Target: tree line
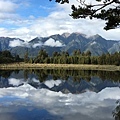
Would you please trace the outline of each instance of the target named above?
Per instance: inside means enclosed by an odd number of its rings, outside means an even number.
[[[117,83],[118,82],[119,84],[120,78],[119,80],[120,76],[120,71],[108,71],[92,70],[72,70],[58,69],[60,70],[54,69],[27,69],[26,70],[25,69],[23,73],[24,75],[24,80],[28,80],[28,79],[31,74],[35,74],[37,78],[38,78],[40,82],[44,82],[45,81],[49,79],[47,78],[52,78],[54,80],[60,80],[58,79],[64,80],[68,80],[70,79],[74,81],[75,82],[81,83],[80,82],[81,80],[85,80],[85,81],[89,82],[93,79],[91,78],[97,77],[101,79],[102,81],[106,81],[106,80]],[[12,73],[14,72],[14,74],[20,74],[18,73],[22,71],[20,70],[0,70],[0,76],[5,78],[9,78]]]
[[[120,79],[120,72],[118,71],[107,71],[91,70],[72,70],[58,69],[60,70],[52,69],[40,69],[36,70],[34,68],[31,72],[32,74],[33,72],[38,78],[40,82],[46,81],[49,77],[50,76],[51,76],[53,80],[59,80],[57,79],[68,80],[69,78],[71,79],[75,82],[76,80],[76,82],[80,82],[82,80],[87,80],[85,81],[90,82],[93,77],[98,77],[103,81],[107,80],[115,82],[119,82],[120,81],[119,77]],[[28,75],[30,72],[30,71],[29,70],[25,70],[25,71]]]
[[[7,63],[20,62],[24,60],[18,56],[20,55],[12,55],[10,51],[6,50],[4,51],[0,51],[0,64],[3,63]]]
[[[66,51],[58,52],[53,52],[52,56],[49,56],[46,50],[45,49],[41,49],[38,54],[35,58],[30,58],[28,57],[28,53],[25,54],[24,60],[25,62],[36,63],[45,63],[60,64],[94,64],[98,65],[96,64],[103,65],[115,65],[119,66],[120,64],[120,52],[116,52],[113,54],[108,53],[104,54],[104,52],[102,55],[98,56],[91,56],[91,52],[89,51],[85,52],[81,52],[81,50],[80,49],[76,50],[73,51],[71,55],[67,52]]]
[[[26,63],[42,63],[51,64],[49,63],[54,64],[88,64],[109,65],[115,65],[119,66],[120,64],[120,52],[116,52],[112,54],[108,53],[104,54],[104,52],[102,55],[98,56],[92,56],[90,51],[85,52],[81,52],[81,50],[80,49],[76,50],[73,50],[72,54],[67,53],[69,52],[64,51],[60,52],[56,52],[56,51],[52,53],[52,57],[51,55],[50,57],[45,49],[41,49],[38,54],[35,58],[29,58],[29,53],[27,52],[25,53],[24,58],[20,58],[19,55],[14,55],[10,53],[11,52],[7,50],[3,51],[0,51],[0,64],[3,63],[7,63],[20,62],[24,61]]]

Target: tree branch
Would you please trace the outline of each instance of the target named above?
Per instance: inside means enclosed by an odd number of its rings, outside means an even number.
[[[114,3],[114,0],[108,3],[104,4],[103,5],[103,6],[95,10],[93,14],[100,10],[113,3]],[[93,5],[93,7],[95,6],[97,5]]]

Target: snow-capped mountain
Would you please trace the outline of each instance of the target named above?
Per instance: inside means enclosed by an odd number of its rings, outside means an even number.
[[[120,41],[107,40],[99,35],[98,34],[90,37],[85,37],[88,36],[80,33],[63,33],[62,35],[56,34],[57,35],[52,35],[48,37],[37,37],[33,39],[28,42],[26,42],[23,40],[15,38],[1,37],[0,38],[0,51],[5,50],[9,50],[13,53],[15,54],[19,54],[22,58],[23,57],[25,52],[28,51],[30,56],[33,57],[35,57],[38,53],[41,48],[45,48],[49,55],[51,55],[55,51],[59,52],[64,51],[68,51],[70,55],[75,49],[79,49],[82,51],[80,52],[85,52],[89,50],[91,51],[92,55],[102,55],[100,54],[109,52],[112,53],[120,51]]]

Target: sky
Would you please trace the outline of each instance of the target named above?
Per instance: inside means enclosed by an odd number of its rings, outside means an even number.
[[[44,116],[42,111],[39,111],[39,115],[40,119],[43,115],[42,119],[47,119],[50,117],[46,114],[45,109],[50,115],[54,116],[58,116],[61,118],[56,120],[79,120],[80,118],[83,120],[109,120],[113,120],[113,116],[112,113],[116,106],[116,101],[120,99],[119,92],[120,94],[120,89],[117,87],[106,88],[101,91],[97,93],[90,91],[85,92],[81,94],[74,94],[68,93],[70,94],[64,94],[61,92],[56,92],[45,89],[36,89],[30,85],[18,79],[11,78],[13,79],[9,79],[9,83],[14,85],[18,85],[23,82],[24,83],[23,85],[18,87],[0,88],[0,118],[3,120],[22,120],[26,120],[27,116],[31,116],[29,120],[32,120],[34,116],[34,119],[37,120],[38,118],[37,110],[39,109],[44,110]],[[54,85],[59,85],[60,81],[48,80],[46,84],[47,84],[49,88],[54,82]],[[24,110],[25,106],[28,110],[26,111]],[[35,81],[39,83],[39,79]],[[35,111],[33,115],[32,111]],[[48,117],[46,118],[44,117],[46,116]]]
[[[45,37],[56,34],[68,33],[77,32],[91,36],[96,34],[100,35],[106,39],[111,40],[120,40],[120,28],[114,29],[107,31],[102,28],[105,26],[105,21],[103,21],[99,19],[91,19],[93,20],[85,19],[74,19],[70,17],[71,9],[71,5],[73,4],[78,5],[79,3],[75,0],[70,0],[70,4],[66,4],[62,5],[54,2],[56,1],[54,0],[51,2],[48,0],[0,0],[0,37],[5,37],[18,38],[22,39],[26,41],[29,41],[36,37]],[[86,1],[90,1],[92,0],[88,0]]]

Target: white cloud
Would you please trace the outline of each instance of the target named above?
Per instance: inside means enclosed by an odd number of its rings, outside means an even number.
[[[54,87],[55,86],[59,86],[59,83],[60,85],[62,81],[60,80],[54,80],[56,81],[52,80],[48,80],[47,82],[46,80],[44,84],[50,88]]]
[[[38,35],[33,32],[31,32],[33,31],[26,27],[19,27],[21,28],[13,29],[10,30],[5,28],[0,28],[0,36],[8,37],[15,38],[19,38],[24,40],[29,41],[34,38],[37,37],[37,36]]]
[[[53,10],[51,7],[52,11],[53,12],[50,12],[48,16],[44,17],[35,18],[34,15],[29,14],[29,18],[23,19],[21,15],[21,20],[20,17],[19,19],[20,15],[18,17],[15,13],[13,18],[17,17],[15,18],[17,19],[13,20],[6,21],[8,25],[10,25],[14,27],[8,28],[0,28],[0,36],[15,37],[23,39],[28,41],[36,37],[40,37],[38,36],[44,37],[49,36],[55,34],[61,34],[65,32],[69,32],[70,33],[74,32],[78,32],[89,35],[89,36],[92,35],[99,34],[105,38],[108,39],[120,40],[119,36],[120,32],[120,28],[107,31],[103,30],[103,28],[105,25],[105,21],[98,19],[89,20],[88,18],[86,19],[78,19],[76,20],[71,18],[69,15],[71,12],[71,8],[70,4],[78,4],[78,2],[74,1],[74,2],[71,0],[71,3],[69,4],[59,5],[61,4],[56,4],[56,6]],[[6,15],[2,13],[1,16],[1,18],[5,18],[6,16]],[[53,40],[54,45],[59,45],[61,44],[56,41],[56,44]],[[13,7],[13,9],[7,11],[14,11],[16,7]],[[8,14],[9,17],[5,19],[11,18],[10,17],[9,15],[11,15],[12,17],[12,14]],[[16,6],[16,4],[13,4],[11,3],[13,6]],[[15,25],[15,27],[13,26]],[[47,44],[49,44],[48,42]],[[37,47],[37,44],[36,45]]]
[[[91,120],[98,119],[106,120],[107,119],[112,120],[112,111],[115,107],[115,104],[116,100],[120,99],[119,92],[120,94],[120,89],[117,87],[111,88],[107,88],[98,93],[96,93],[88,91],[84,93],[80,94],[64,94],[60,92],[55,92],[45,89],[36,89],[31,86],[27,84],[24,84],[23,86],[11,88],[0,88],[0,96],[1,102],[3,97],[4,101],[3,103],[2,101],[0,105],[2,109],[0,111],[5,112],[3,108],[6,104],[8,109],[7,113],[10,109],[11,112],[11,106],[32,106],[42,109],[46,110],[50,113],[49,114],[60,116],[61,116],[66,120],[73,120],[74,118],[74,116],[76,116],[75,119],[77,120],[81,118],[82,116],[84,120],[87,116],[87,119]],[[9,99],[10,96],[13,99]],[[7,99],[4,98],[8,97],[7,98]]]
[[[18,16],[19,15],[15,14],[10,13],[12,14],[6,13],[0,13],[0,20],[4,22],[3,20],[8,19],[13,19],[11,20],[18,18]]]
[[[41,42],[33,44],[33,46],[31,47],[35,48],[39,46],[42,46],[43,44],[44,43]]]
[[[19,15],[16,14],[15,11],[18,7],[18,4],[15,3],[10,0],[1,0],[0,3],[0,21],[1,19],[4,23],[6,19],[7,20],[13,20],[17,18],[18,18]]]
[[[19,79],[11,78],[9,79],[8,80],[9,84],[10,84],[14,86],[18,86],[23,83],[24,83],[24,80],[23,79]]]
[[[44,44],[45,46],[58,47],[62,47],[64,45],[59,41],[55,41],[55,40],[51,38],[47,40]]]
[[[25,47],[23,46],[29,47],[31,45],[27,42],[25,42],[18,39],[14,39],[13,41],[10,41],[9,46],[12,47],[22,46]]]
[[[9,0],[0,0],[0,12],[3,13],[10,13],[14,12],[18,5]]]
[[[51,38],[49,39],[43,43],[40,41],[37,43],[31,44],[27,42],[29,41],[23,41],[19,39],[15,39],[9,42],[9,46],[12,47],[22,46],[23,47],[31,47],[35,48],[39,46],[46,45],[44,46],[56,47],[60,47],[64,46],[61,42],[57,41],[55,41],[55,40]]]
[[[39,79],[33,78],[32,77],[32,81],[35,83],[39,83],[38,84],[40,83]],[[31,79],[30,78],[30,80],[31,80]]]

